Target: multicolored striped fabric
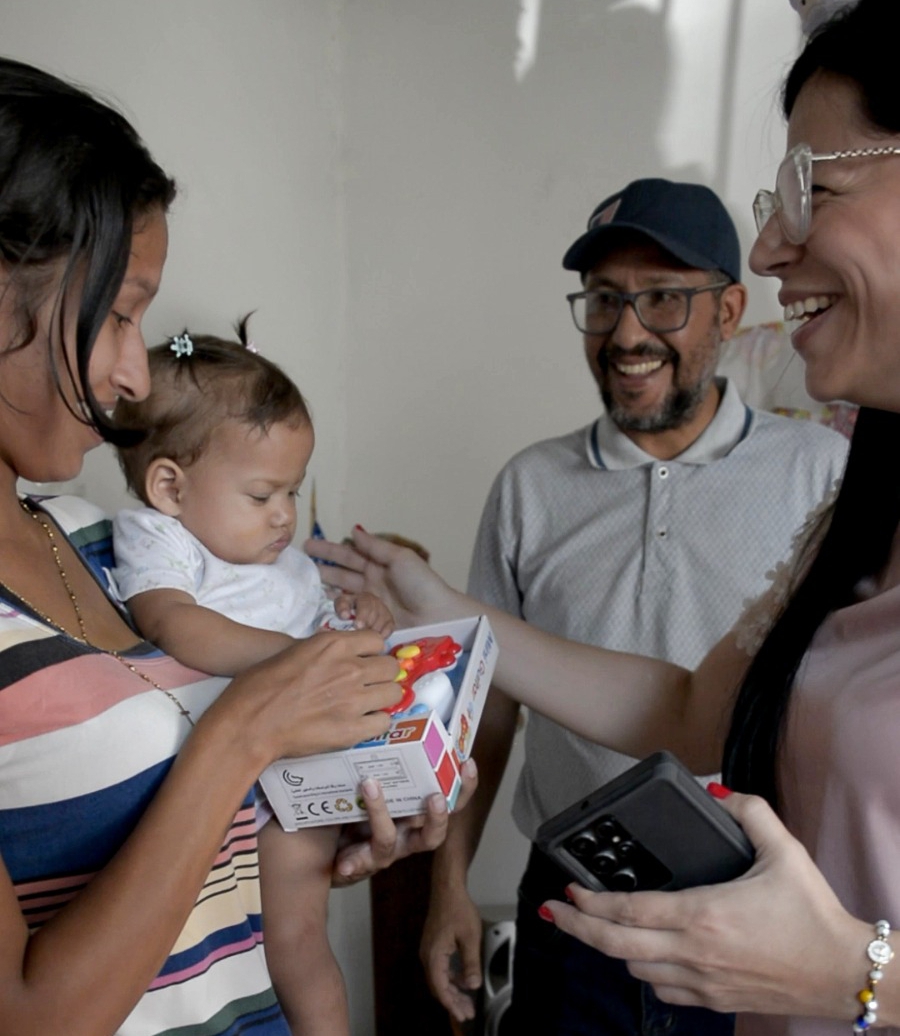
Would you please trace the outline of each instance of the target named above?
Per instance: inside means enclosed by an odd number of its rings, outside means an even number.
[[[190,727],[173,701],[112,658],[43,624],[25,603],[0,586],[0,852],[13,881],[28,926],[35,931],[80,891],[126,839],[163,780]],[[251,790],[232,825],[198,900],[166,963],[116,1036],[289,1036],[289,1030],[270,984],[262,947],[255,817]],[[145,642],[128,655],[130,661],[162,687],[172,691],[196,718],[218,696],[226,681],[189,670]],[[59,497],[41,504],[70,537],[106,589],[105,567],[111,564],[109,524],[99,510],[76,498]]]

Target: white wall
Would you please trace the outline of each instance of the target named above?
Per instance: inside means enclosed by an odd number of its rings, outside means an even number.
[[[154,0],[0,0],[4,51],[101,89],[123,106],[183,191],[172,215],[170,256],[161,297],[146,320],[151,341],[188,327],[225,333],[236,316],[256,307],[253,332],[262,349],[295,376],[314,407],[318,444],[310,475],[316,478],[320,521],[336,537],[358,521],[374,531],[402,531],[430,548],[435,566],[454,583],[463,582],[480,509],[494,473],[516,449],[591,420],[598,406],[563,297],[578,281],[560,268],[561,256],[600,200],[635,176],[655,175],[703,180],[719,190],[737,220],[745,246],[753,239],[749,204],[757,187],[770,185],[783,139],[775,106],[776,84],[799,39],[789,0],[543,0],[535,64],[520,82],[513,73],[519,0]],[[508,781],[476,864],[473,885],[482,903],[511,903],[525,844],[508,820]],[[370,1033],[368,948],[357,919],[366,909],[365,888],[334,896],[335,937],[351,979],[356,1034]],[[100,451],[90,459],[79,487],[110,508],[123,500],[118,470]],[[777,317],[772,288],[752,280],[750,322]]]
[[[636,175],[702,179],[718,188],[732,209],[745,242],[752,239],[750,199],[772,176],[782,134],[771,104],[779,68],[797,40],[795,18],[786,0],[677,0],[623,4],[602,0],[545,0],[535,66],[520,85],[513,76],[517,0],[447,4],[444,0],[412,0],[388,4],[349,4],[346,31],[345,163],[350,299],[347,349],[350,477],[346,491],[347,519],[377,530],[401,529],[430,547],[436,567],[454,581],[463,581],[477,518],[491,479],[510,453],[536,438],[570,429],[596,413],[596,392],[589,380],[563,295],[577,288],[577,276],[560,269],[561,256],[599,201]],[[771,292],[756,292],[755,314],[771,315]],[[784,48],[772,61],[772,39]]]

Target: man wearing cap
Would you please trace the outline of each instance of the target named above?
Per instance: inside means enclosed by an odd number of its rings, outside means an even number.
[[[721,201],[706,187],[648,178],[634,182],[596,208],[583,235],[568,249],[562,265],[581,274],[582,288],[568,299],[604,409],[597,421],[568,435],[534,444],[515,456],[496,478],[485,507],[472,560],[468,592],[562,637],[665,659],[693,668],[736,621],[745,602],[765,589],[763,574],[789,553],[793,536],[843,471],[845,438],[819,425],[752,410],[740,400],[736,387],[715,375],[721,344],[736,332],[746,302],[736,230]],[[519,891],[512,1003],[502,1033],[698,1036],[731,1032],[733,1016],[663,1004],[623,967],[539,919],[536,909],[548,899],[562,897],[567,880],[534,846]],[[431,903],[421,953],[433,992],[459,1021],[473,1015],[468,990],[480,984],[481,919],[466,890],[466,875],[510,750],[519,707],[494,686],[474,744],[481,780],[476,800],[451,821],[450,835],[434,859]],[[512,811],[518,827],[531,841],[541,823],[631,766],[634,761],[588,742],[535,713],[526,726],[524,762]],[[565,694],[565,673],[560,674],[558,694]]]

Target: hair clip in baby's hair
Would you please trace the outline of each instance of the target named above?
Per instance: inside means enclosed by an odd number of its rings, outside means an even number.
[[[191,356],[193,351],[193,343],[189,335],[186,331],[184,334],[174,336],[171,341],[170,348],[176,355],[179,358]]]
[[[260,351],[256,345],[255,341],[251,340],[247,342],[245,347],[247,351],[257,355]]]

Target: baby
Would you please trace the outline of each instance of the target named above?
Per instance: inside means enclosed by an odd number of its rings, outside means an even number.
[[[149,350],[152,393],[142,402],[119,401],[114,415],[118,424],[144,433],[138,444],[118,450],[129,489],[147,506],[120,512],[114,521],[115,582],[143,636],[186,665],[211,674],[234,675],[322,628],[367,627],[387,637],[394,628],[390,611],[372,594],[329,598],[313,560],[291,545],[297,524],[296,500],[315,442],[310,415],[300,391],[282,371],[248,344],[246,318],[237,327],[239,342],[186,333]],[[259,838],[260,876],[265,944],[272,980],[295,1036],[339,1036],[350,1033],[344,980],[327,940],[327,900],[339,826],[285,833],[262,805]]]

